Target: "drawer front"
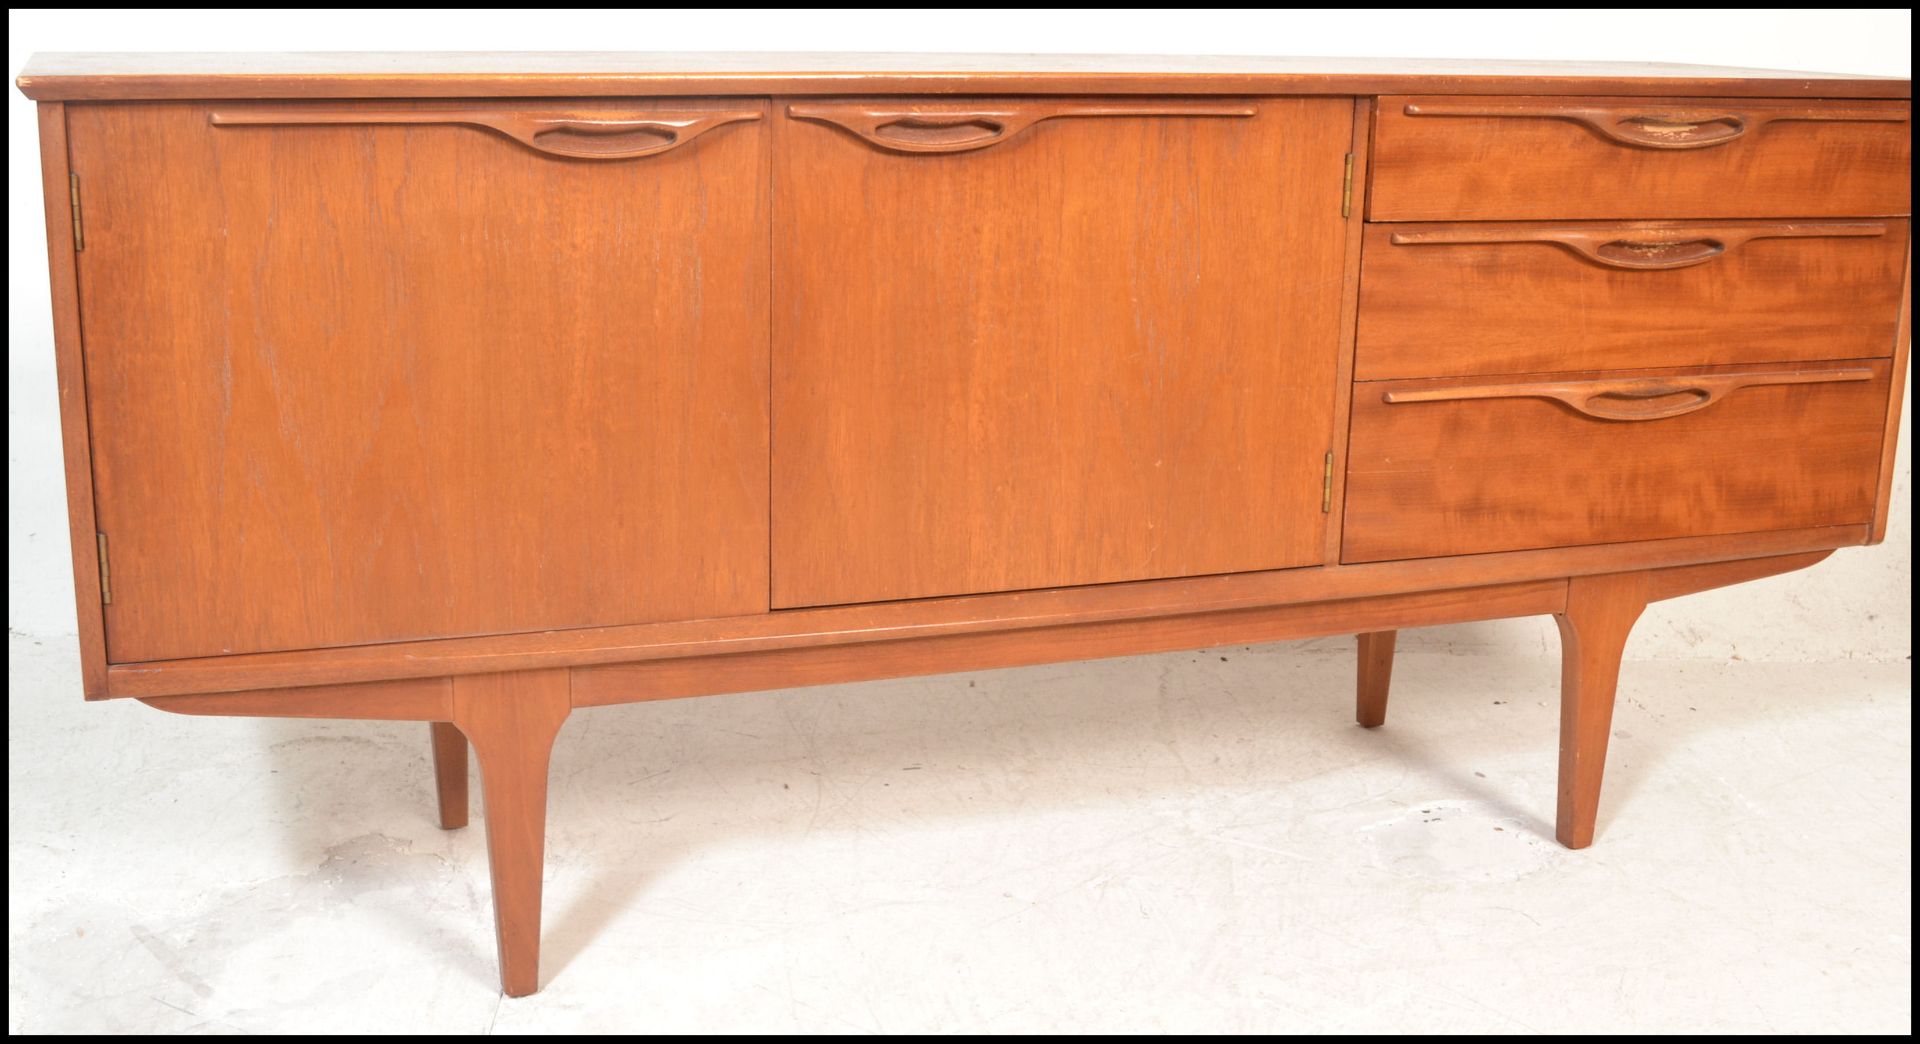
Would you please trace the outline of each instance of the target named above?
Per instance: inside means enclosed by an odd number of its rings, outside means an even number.
[[[1680,222],[1404,225],[1369,226],[1364,246],[1356,372],[1359,380],[1648,368],[1891,356],[1897,333],[1908,238],[1904,219],[1820,222]]]
[[[1322,509],[1323,461],[1332,446],[1346,235],[1338,191],[1355,115],[1351,99],[886,98],[778,101],[774,163],[773,604],[777,607],[885,600],[1280,568],[1320,563],[1331,519]]]
[[[1362,562],[1863,523],[1873,515],[1891,365],[1886,359],[1764,368],[1736,367],[1566,375],[1517,383],[1470,379],[1356,384],[1343,537],[1343,561]]]
[[[1387,97],[1378,99],[1369,216],[1378,221],[1511,220],[1906,216],[1910,207],[1910,110],[1907,102],[1754,101],[1721,99]]]
[[[764,100],[546,100],[70,105],[70,152],[84,195],[85,246],[77,255],[98,520],[109,544],[112,598],[105,611],[108,654],[116,662],[746,614],[767,609],[767,125]]]

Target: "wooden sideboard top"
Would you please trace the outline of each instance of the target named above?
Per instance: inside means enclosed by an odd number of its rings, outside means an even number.
[[[756,94],[995,93],[1084,94],[1390,94],[1395,93],[1720,96],[1901,99],[1910,96],[1909,79],[1679,64],[1236,56],[816,53],[516,52],[233,52],[225,53],[52,53],[33,55],[16,81],[23,94],[42,101],[155,99]]]

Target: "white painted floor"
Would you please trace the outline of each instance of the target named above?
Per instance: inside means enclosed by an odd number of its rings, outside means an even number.
[[[9,676],[9,1029],[15,1032],[534,1031],[1911,1031],[1911,665],[1637,662],[1626,669],[1597,847],[1573,854],[1552,842],[1557,666],[1547,658],[1402,654],[1387,728],[1367,733],[1352,724],[1350,642],[1269,646],[583,711],[560,737],[551,807],[542,994],[515,1001],[497,995],[481,822],[449,834],[435,828],[424,725],[179,718],[129,703],[82,705],[70,645],[12,638]]]

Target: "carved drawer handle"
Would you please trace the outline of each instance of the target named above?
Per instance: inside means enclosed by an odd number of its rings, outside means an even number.
[[[1632,116],[1609,122],[1601,118],[1589,121],[1601,133],[1617,141],[1642,147],[1666,149],[1687,149],[1711,147],[1728,143],[1744,135],[1748,128],[1748,119],[1736,114],[1700,115],[1671,114]]]
[[[1650,420],[1678,416],[1705,408],[1717,398],[1716,388],[1684,383],[1657,382],[1644,388],[1597,390],[1586,396],[1582,402],[1563,398],[1585,415],[1608,420]]]
[[[1591,262],[1611,268],[1644,271],[1672,270],[1706,263],[1752,241],[1770,238],[1878,237],[1887,234],[1885,222],[1744,225],[1690,225],[1675,223],[1651,223],[1620,225],[1534,226],[1495,225],[1482,227],[1395,232],[1388,237],[1391,244],[1404,246],[1524,243],[1546,243],[1560,246]]]
[[[1759,386],[1863,381],[1873,379],[1873,369],[1849,368],[1668,377],[1629,378],[1558,382],[1464,385],[1396,389],[1384,392],[1383,401],[1391,404],[1493,399],[1536,398],[1558,401],[1591,418],[1616,421],[1645,421],[1675,417],[1701,410],[1740,389]]]
[[[899,151],[962,151],[985,147],[1003,138],[1008,132],[1008,121],[987,116],[914,116],[876,125],[872,129],[872,138],[884,146]]]
[[[1724,253],[1727,245],[1721,240],[1704,238],[1694,240],[1667,242],[1622,239],[1603,243],[1593,248],[1593,257],[1603,264],[1617,268],[1641,270],[1664,270],[1701,264]]]
[[[1544,102],[1469,102],[1421,101],[1406,103],[1403,112],[1410,116],[1435,116],[1562,119],[1581,123],[1609,140],[1627,146],[1664,150],[1690,150],[1726,145],[1769,123],[1788,121],[1853,122],[1907,122],[1907,111],[1853,106],[1812,106],[1762,109],[1742,112],[1713,109],[1645,110],[1634,108]]]
[[[637,114],[598,111],[457,109],[394,110],[291,106],[283,108],[254,108],[212,111],[209,121],[216,126],[361,125],[467,125],[492,130],[537,151],[567,158],[597,160],[628,160],[659,154],[687,143],[713,129],[730,123],[760,120],[759,109],[699,110]]]
[[[1147,103],[1090,103],[1059,101],[984,103],[919,102],[905,105],[862,102],[810,102],[789,104],[788,117],[841,127],[880,148],[893,152],[932,154],[971,151],[1004,142],[1042,121],[1064,118],[1131,117],[1253,117],[1258,111],[1254,105],[1179,101]]]

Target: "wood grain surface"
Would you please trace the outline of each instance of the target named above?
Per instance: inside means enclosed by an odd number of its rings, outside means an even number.
[[[837,126],[793,119],[775,121],[773,602],[777,606],[821,605],[1278,568],[1318,562],[1323,548],[1322,477],[1333,411],[1345,230],[1339,203],[1354,106],[1348,100],[1263,99],[1251,117],[1165,115],[1046,120],[996,145],[956,155],[899,155]],[[999,98],[979,107],[996,113],[1019,104]],[[941,102],[939,113],[951,119],[965,107]]]
[[[1739,368],[1720,373],[1672,372],[1655,375],[1612,375],[1565,380],[1537,377],[1390,387],[1382,393],[1382,401],[1391,404],[1476,401],[1495,399],[1540,399],[1553,401],[1589,418],[1614,421],[1646,421],[1666,419],[1705,409],[1738,392],[1753,387],[1869,381],[1875,378],[1875,369],[1859,365],[1761,369]]]
[[[1389,697],[1397,634],[1397,630],[1388,630],[1357,634],[1357,672],[1356,722],[1364,728],[1376,728],[1384,725]]]
[[[1661,63],[1321,57],[1037,54],[580,52],[49,53],[32,56],[16,83],[27,96],[46,100],[187,98],[593,96],[737,94],[1006,93],[1067,94],[1534,94],[1709,95],[1791,98],[1907,98],[1910,80],[1856,75]]]
[[[1622,656],[1631,629],[1647,605],[1647,575],[1634,573],[1583,577],[1570,581],[1565,610],[1555,616],[1562,639],[1562,678],[1556,838],[1569,849],[1587,848],[1593,842]]]
[[[942,101],[913,98],[842,101],[801,101],[784,105],[788,118],[825,123],[840,128],[883,150],[922,154],[964,152],[1003,144],[1039,122],[1060,119],[1171,117],[1192,118],[1248,118],[1258,113],[1256,104],[1231,100],[1153,99],[1136,101],[1099,99],[1010,99],[1004,102],[969,99]]]
[[[1560,402],[1532,397],[1389,403],[1384,398],[1397,390],[1472,386],[1474,379],[1356,384],[1344,541],[1345,561],[1362,562],[1811,526],[1870,523],[1872,516],[1891,363],[1881,359],[1845,363],[1845,370],[1871,369],[1873,379],[1747,386],[1702,409],[1656,420],[1596,420]],[[1558,375],[1557,380],[1738,374],[1740,367]],[[1769,369],[1839,372],[1817,363]]]
[[[1866,543],[1869,527],[1861,524],[1364,564],[773,612],[754,616],[394,643],[346,648],[224,656],[112,666],[107,673],[110,697],[151,697],[187,693],[219,693],[279,686],[307,686],[400,677],[423,677],[736,654],[825,645],[854,645],[967,633],[1045,629],[1092,622],[1135,621],[1282,605],[1290,605],[1819,551]],[[219,701],[219,694],[191,698]]]
[[[108,654],[124,661],[749,613],[766,609],[766,123],[734,122],[664,155],[614,162],[577,161],[533,152],[490,131],[461,126],[214,126],[203,104],[87,105],[70,112],[72,162],[81,179],[88,236],[79,258],[99,526],[109,537],[116,596],[107,610]],[[660,113],[739,108],[742,102],[671,101]],[[633,113],[631,100],[574,107]]]
[[[1699,564],[1646,571],[1646,597],[1649,602],[1665,600],[1777,575],[1813,566],[1830,557],[1833,551],[1815,551],[1805,553]]]
[[[435,783],[438,820],[442,829],[458,829],[467,825],[469,817],[468,741],[456,726],[449,722],[430,722],[429,727],[431,756]]]
[[[377,720],[438,721],[449,719],[452,713],[452,679],[445,677],[414,677],[343,684],[319,684],[290,687],[256,687],[243,692],[191,693],[142,698],[142,702],[156,709],[184,715],[255,716],[294,718],[347,718]]]
[[[1371,631],[1387,627],[1412,627],[1558,612],[1565,602],[1566,580],[1550,580],[1177,616],[1146,620],[1083,623],[1053,628],[950,635],[853,646],[814,646],[737,656],[701,657],[576,669],[573,676],[576,707],[1100,658]]]
[[[1413,224],[1369,227],[1364,248],[1356,371],[1358,380],[1882,357],[1893,354],[1909,235],[1906,220],[1837,222],[1623,222],[1561,224]],[[1684,267],[1645,270],[1600,263],[1566,244],[1576,236],[1599,246],[1622,244],[1655,253],[1664,244],[1703,245],[1720,253]]]
[[[1906,216],[1910,208],[1910,107],[1902,102],[1862,102],[1839,107],[1784,101],[1733,101],[1711,98],[1514,98],[1450,107],[1499,115],[1441,115],[1451,98],[1380,97],[1375,133],[1370,218],[1377,221],[1777,218]],[[1591,113],[1597,108],[1613,121],[1723,118],[1738,121],[1745,132],[1711,147],[1657,150],[1619,141],[1596,132],[1590,122],[1560,114]]]
[[[56,377],[58,382],[63,474],[76,613],[82,687],[87,699],[107,696],[107,660],[94,493],[92,437],[88,426],[88,396],[78,294],[66,108],[63,104],[42,102],[37,109]]]
[[[1330,515],[1345,501],[1346,453],[1351,417],[1351,395],[1344,393],[1354,379],[1363,237],[1368,226],[1365,218],[1373,107],[1371,99],[1356,99],[1349,151],[1347,181],[1342,190],[1346,227],[1345,256],[1341,275],[1342,291],[1335,382],[1342,393],[1336,395],[1328,463],[1332,476],[1323,498]],[[1322,562],[1328,566],[1338,564],[1340,557],[1340,525],[1330,524],[1325,527]]]
[[[530,995],[538,989],[548,779],[552,745],[571,710],[569,672],[555,670],[467,676],[453,680],[453,722],[471,745],[480,771],[502,993],[514,997]]]
[[[1870,542],[1877,544],[1885,540],[1894,496],[1894,485],[1898,472],[1898,446],[1902,428],[1902,418],[1909,361],[1911,334],[1912,250],[1909,236],[1905,274],[1903,280],[1897,330],[1895,335],[1892,377],[1889,387],[1887,419],[1884,428],[1878,489]]]
[[[386,125],[459,125],[489,129],[536,151],[566,158],[617,161],[646,157],[686,145],[707,132],[734,122],[762,120],[765,106],[755,98],[729,108],[675,108],[654,103],[630,112],[612,108],[514,107],[493,104],[469,108],[396,106],[359,103],[337,106],[309,104],[281,106],[257,105],[212,109],[209,122],[219,126]]]

